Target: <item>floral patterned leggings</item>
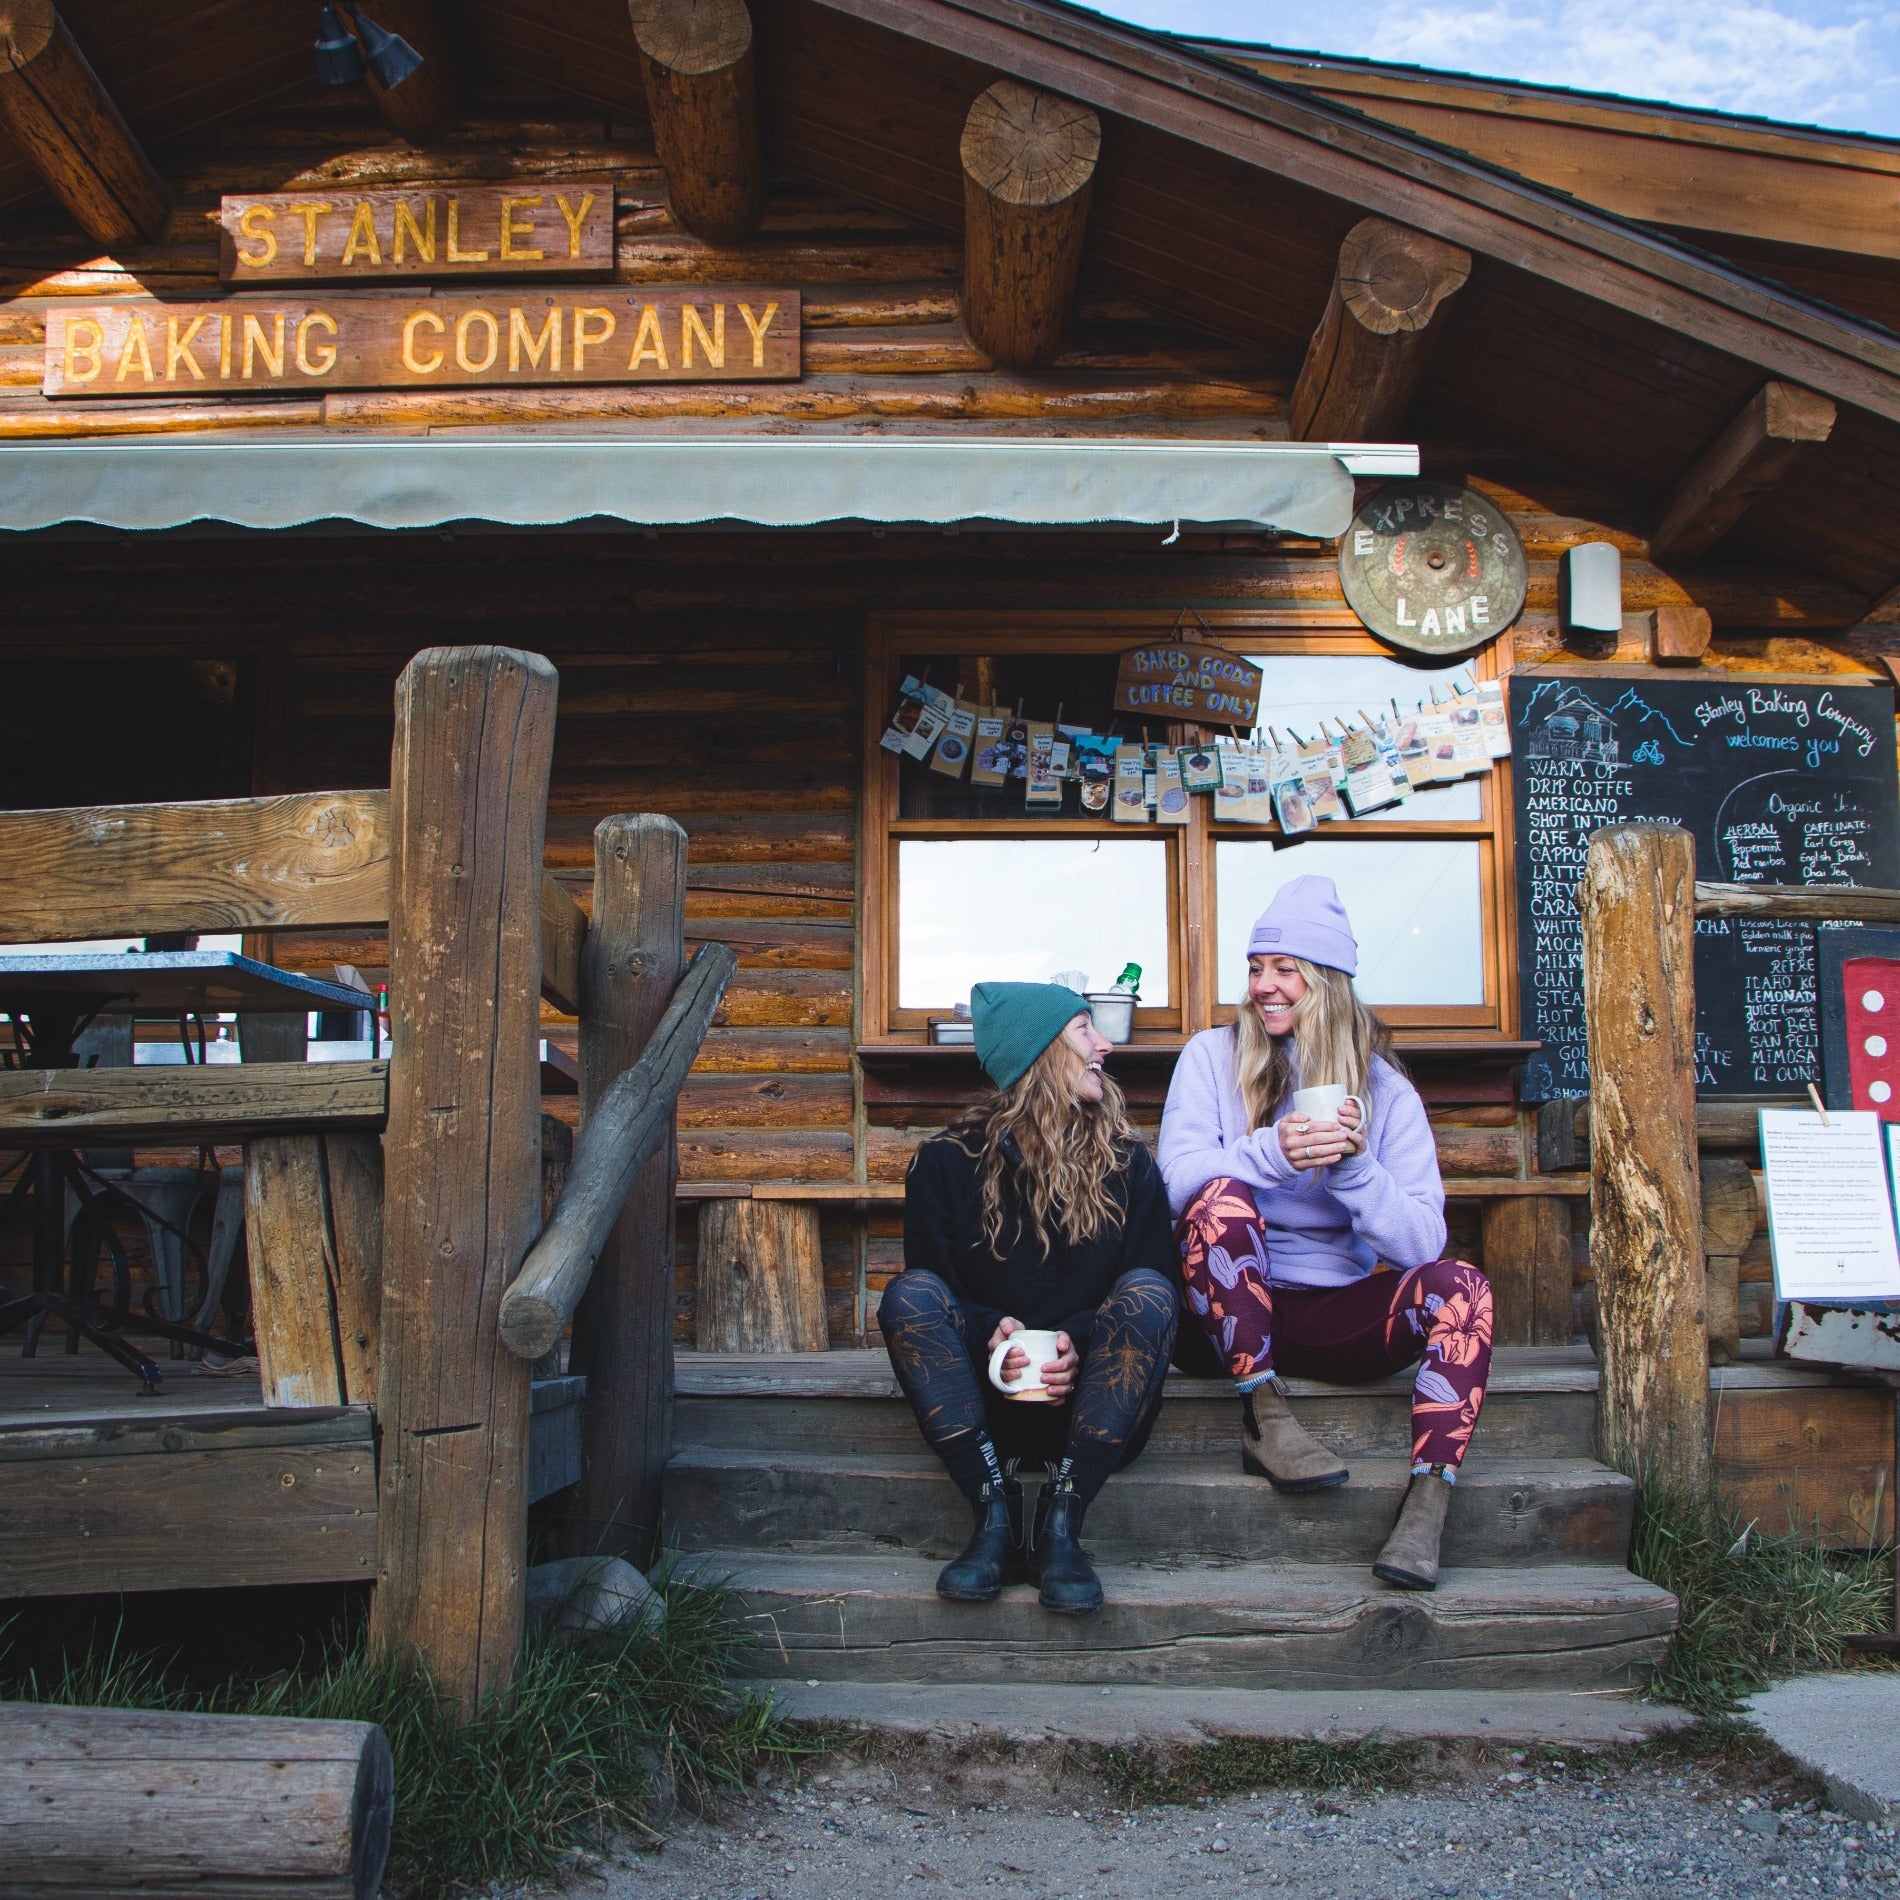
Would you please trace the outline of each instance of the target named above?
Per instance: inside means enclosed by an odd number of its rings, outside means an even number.
[[[1177,1223],[1188,1301],[1213,1349],[1244,1392],[1280,1371],[1343,1383],[1369,1382],[1418,1362],[1412,1408],[1414,1469],[1457,1468],[1465,1455],[1483,1400],[1491,1355],[1494,1307],[1489,1281],[1478,1267],[1448,1258],[1401,1273],[1382,1270],[1340,1287],[1271,1286],[1265,1230],[1250,1187],[1221,1176],[1202,1187]]]

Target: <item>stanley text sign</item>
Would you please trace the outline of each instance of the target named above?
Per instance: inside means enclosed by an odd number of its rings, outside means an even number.
[[[610,278],[615,263],[614,180],[602,176],[447,189],[330,190],[224,197],[221,202],[220,276],[230,285],[346,283],[466,277],[548,279]]]
[[[373,389],[790,380],[800,376],[800,299],[798,291],[705,289],[633,292],[601,290],[476,296],[317,296],[178,305],[90,305],[47,312],[43,393],[54,398],[106,398]]]

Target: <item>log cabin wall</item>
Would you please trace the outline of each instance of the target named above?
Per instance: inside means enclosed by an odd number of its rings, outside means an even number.
[[[1350,629],[1330,546],[1251,534],[499,534],[38,538],[9,549],[3,646],[13,665],[66,669],[75,746],[15,749],[5,802],[172,796],[171,758],[130,772],[115,733],[140,726],[154,668],[201,680],[206,665],[232,669],[220,767],[202,791],[322,787],[387,782],[392,686],[415,649],[475,639],[547,653],[561,671],[548,862],[584,901],[597,820],[619,810],[661,810],[679,818],[691,841],[689,935],[731,943],[741,969],[680,1105],[683,1182],[898,1180],[917,1141],[948,1112],[942,1094],[869,1083],[856,1063],[861,649],[872,613],[1247,606],[1277,626]],[[171,226],[155,245],[109,258],[74,244],[50,220],[16,216],[0,241],[0,440],[158,428],[415,428],[469,422],[813,423],[876,429],[1014,425],[1041,433],[1281,435],[1301,338],[1281,362],[1159,320],[1085,278],[1073,334],[1043,371],[995,371],[956,318],[961,248],[896,215],[806,184],[775,180],[761,234],[742,247],[717,249],[679,230],[669,214],[645,122],[546,99],[478,97],[453,144],[417,152],[361,112],[311,91],[203,139],[169,164]],[[791,384],[334,395],[321,400],[50,405],[38,395],[45,316],[59,299],[198,298],[217,294],[215,218],[220,193],[611,171],[618,179],[618,280],[798,285],[806,302],[803,381]],[[1794,567],[1702,563],[1668,572],[1647,557],[1644,498],[1654,486],[1638,469],[1628,486],[1528,462],[1427,401],[1408,425],[1434,478],[1468,479],[1512,514],[1530,560],[1529,602],[1513,633],[1517,661],[1642,662],[1636,638],[1563,646],[1557,622],[1557,562],[1565,547],[1608,538],[1623,550],[1626,609],[1694,603],[1710,610],[1716,635],[1704,665],[1789,674],[1873,671],[1882,634],[1855,628],[1863,596]],[[1528,1124],[1495,1070],[1439,1063],[1425,1079],[1448,1176],[1527,1176],[1536,1168]],[[894,1212],[826,1210],[827,1315],[834,1344],[875,1336],[876,1295],[901,1258]],[[283,938],[280,960],[319,971],[353,962],[374,980],[385,954],[376,940]],[[679,1337],[690,1343],[695,1213],[682,1206]],[[1744,1265],[1746,1326],[1760,1330],[1766,1250],[1757,1242]],[[1457,1203],[1453,1244],[1480,1256],[1475,1204]],[[567,1020],[547,1022],[554,1042],[573,1041]],[[1137,1094],[1151,1127],[1159,1090]]]

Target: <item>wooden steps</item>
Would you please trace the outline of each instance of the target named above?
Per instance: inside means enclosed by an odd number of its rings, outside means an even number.
[[[812,1554],[905,1553],[947,1562],[969,1536],[969,1509],[928,1452],[864,1455],[694,1447],[677,1452],[668,1469],[664,1505],[670,1534],[688,1551],[719,1546]],[[1231,1452],[1228,1456],[1148,1452],[1112,1481],[1088,1513],[1087,1543],[1098,1562],[1278,1560],[1370,1564],[1389,1531],[1410,1472],[1403,1457],[1353,1459],[1351,1481],[1329,1492],[1287,1497],[1242,1472]],[[1628,1547],[1635,1493],[1629,1480],[1588,1459],[1485,1461],[1475,1456],[1457,1488],[1444,1549],[1447,1563],[1477,1566],[1587,1562],[1620,1564]]]
[[[1289,1380],[1297,1414],[1352,1465],[1350,1482],[1334,1491],[1289,1498],[1239,1469],[1236,1399],[1226,1382],[1172,1377],[1148,1450],[1090,1508],[1084,1539],[1103,1576],[1109,1607],[1097,1618],[1051,1617],[1026,1587],[989,1606],[952,1606],[934,1595],[935,1572],[968,1536],[968,1510],[925,1447],[882,1352],[679,1356],[675,1446],[664,1489],[665,1533],[689,1563],[734,1578],[759,1639],[744,1665],[751,1674],[830,1681],[942,1681],[1320,1687],[1612,1688],[1641,1679],[1674,1624],[1674,1599],[1625,1570],[1634,1486],[1590,1456],[1597,1370],[1585,1349],[1530,1349],[1498,1354],[1477,1444],[1453,1500],[1440,1589],[1428,1595],[1391,1590],[1369,1573],[1409,1476],[1409,1377],[1352,1388]]]
[[[1430,1594],[1388,1590],[1361,1567],[1294,1562],[1155,1567],[1102,1565],[1107,1605],[1097,1617],[1061,1618],[1041,1609],[1031,1589],[1012,1589],[990,1605],[950,1605],[935,1595],[936,1561],[912,1557],[768,1556],[728,1549],[696,1558],[705,1575],[728,1579],[760,1634],[743,1665],[754,1676],[814,1680],[1092,1683],[1256,1689],[1383,1688],[1611,1688],[1641,1681],[1674,1623],[1675,1599],[1612,1565],[1455,1570]]]

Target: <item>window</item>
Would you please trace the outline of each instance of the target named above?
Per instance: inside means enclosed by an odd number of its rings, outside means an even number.
[[[1215,1000],[1231,1007],[1245,991],[1247,944],[1252,925],[1280,885],[1299,875],[1318,874],[1334,879],[1359,944],[1358,994],[1374,1008],[1481,1005],[1485,1002],[1481,886],[1481,847],[1475,842],[1415,838],[1341,841],[1319,837],[1279,851],[1266,841],[1219,840],[1214,851],[1218,914]]]
[[[1171,636],[1172,616],[1132,613],[998,618],[893,617],[873,625],[866,661],[862,1024],[868,1041],[916,1042],[981,980],[1046,980],[1072,970],[1105,987],[1130,960],[1144,969],[1135,1040],[1167,1045],[1230,1017],[1244,986],[1245,945],[1253,920],[1282,882],[1312,872],[1335,880],[1361,943],[1360,992],[1403,1035],[1452,1031],[1484,1039],[1509,1031],[1514,1005],[1512,959],[1505,951],[1510,881],[1500,876],[1508,798],[1506,769],[1419,793],[1400,805],[1289,840],[1276,827],[1218,822],[1212,798],[1194,796],[1186,825],[1132,827],[1082,809],[1074,785],[1048,814],[1026,810],[1021,783],[985,791],[879,749],[900,681],[912,673],[972,701],[1140,739],[1143,720],[1112,711],[1115,659],[1125,649]],[[1447,695],[1458,681],[1509,665],[1508,638],[1458,668],[1410,666],[1358,631],[1267,628],[1240,611],[1210,616],[1216,639],[1263,668],[1262,724],[1310,739],[1327,723]],[[1182,738],[1153,723],[1146,736]]]
[[[1092,988],[1107,988],[1127,961],[1142,965],[1142,1000],[1150,1006],[1167,1007],[1169,1000],[1168,852],[1159,838],[902,840],[898,847],[899,1007],[945,1016],[983,980],[1046,982],[1061,972],[1081,970]]]

